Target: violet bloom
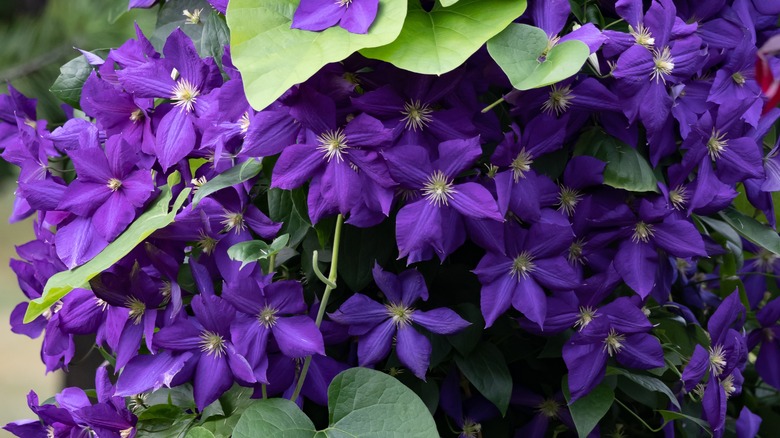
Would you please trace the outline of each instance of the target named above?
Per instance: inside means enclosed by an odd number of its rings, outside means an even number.
[[[514,437],[542,438],[548,435],[546,433],[552,422],[558,420],[572,430],[576,428],[561,391],[558,391],[555,395],[544,397],[525,388],[519,387],[515,387],[512,392],[510,404],[521,406],[533,411],[533,418],[515,433]]]
[[[216,296],[196,295],[191,303],[195,317],[181,318],[172,324],[163,328],[154,335],[153,346],[179,353],[190,353],[189,366],[183,369],[194,368],[194,396],[197,407],[201,410],[217,399],[233,385],[235,379],[244,384],[250,384],[256,381],[252,368],[245,358],[237,352],[231,340],[230,326],[237,314],[229,303]],[[159,375],[150,375],[140,377],[149,381],[149,388],[159,379]],[[158,364],[151,362],[150,371],[161,370],[153,366]]]
[[[637,369],[650,369],[664,366],[663,351],[659,340],[648,333],[653,327],[645,314],[629,298],[621,297],[598,309],[593,315],[587,326],[573,335],[563,348],[563,358],[569,371],[568,381],[572,402],[586,395],[603,380],[608,359],[613,357],[624,366]]]
[[[780,389],[780,370],[777,365],[780,361],[780,325],[777,324],[780,319],[780,298],[776,298],[765,305],[762,309],[757,312],[756,317],[761,326],[752,331],[749,336],[747,341],[748,351],[753,351],[760,343],[760,348],[755,363],[756,370],[764,381],[775,388]]]
[[[458,438],[475,438],[481,436],[482,424],[480,423],[499,417],[500,413],[496,406],[479,393],[475,392],[464,398],[462,392],[462,388],[460,384],[460,373],[454,366],[441,383],[441,387],[439,399],[439,406],[455,424],[455,432],[458,433]]]
[[[736,290],[723,300],[708,321],[707,328],[711,338],[711,345],[707,351],[700,345],[696,345],[692,356],[684,370],[681,378],[687,392],[695,390],[701,398],[704,416],[711,426],[716,437],[722,435],[725,425],[727,402],[728,398],[741,392],[742,378],[741,370],[745,365],[748,353],[745,337],[732,327],[739,327],[744,319],[745,310],[740,301],[739,294]],[[709,377],[706,384],[699,384],[706,373]]]
[[[105,152],[98,147],[88,146],[70,152],[69,156],[72,160],[78,176],[67,188],[58,208],[82,216],[90,217],[98,235],[106,240],[113,240],[135,219],[137,209],[141,208],[151,196],[154,186],[150,172],[136,167],[139,153],[136,148],[128,143],[120,136],[113,136],[106,142]]]
[[[384,271],[377,263],[373,270],[373,277],[378,287],[385,295],[388,302],[383,305],[362,294],[353,294],[336,312],[328,314],[332,320],[349,326],[349,335],[358,336],[358,358],[360,366],[371,367],[389,354],[394,337],[396,341],[396,353],[401,363],[406,366],[419,378],[424,381],[429,364],[432,348],[429,339],[412,326],[418,325],[434,333],[441,335],[455,334],[470,324],[449,308],[438,308],[427,311],[414,309],[415,302],[421,298],[427,302],[428,291],[422,274],[415,270],[407,270],[398,275]]]
[[[252,367],[257,382],[269,383],[266,374],[268,366],[268,343],[274,341],[283,354],[293,360],[316,354],[325,355],[322,335],[312,319],[308,316],[301,283],[292,280],[271,282],[272,275],[249,278],[231,283],[225,283],[222,297],[234,306],[238,313],[230,328],[232,339],[238,353],[243,355]]]
[[[397,215],[396,235],[400,258],[408,256],[407,264],[432,258],[434,251],[442,261],[465,241],[465,232],[462,215],[477,219],[490,219],[496,221],[504,221],[493,197],[487,189],[476,183],[470,182],[455,184],[454,179],[473,164],[481,155],[479,136],[470,139],[445,141],[439,145],[439,159],[431,162],[427,149],[416,145],[398,146],[383,152],[392,176],[404,188],[422,196],[418,199],[403,206]]]
[[[291,28],[312,31],[321,31],[334,26],[337,24],[344,29],[352,33],[363,34],[367,33],[377,14],[379,0],[301,0],[292,20]]]
[[[573,234],[566,218],[554,211],[544,210],[539,221],[526,230],[513,223],[508,223],[505,228],[506,249],[504,253],[489,252],[482,258],[474,271],[482,284],[481,297],[481,309],[485,319],[486,327],[490,327],[496,319],[509,309],[510,305],[521,312],[530,320],[542,327],[547,313],[547,298],[543,286],[555,290],[571,290],[579,285],[578,275],[567,261],[564,254],[572,243]]]

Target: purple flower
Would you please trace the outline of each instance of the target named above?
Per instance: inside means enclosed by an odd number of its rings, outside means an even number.
[[[400,209],[396,221],[396,235],[400,258],[408,256],[408,264],[432,258],[434,251],[442,261],[465,241],[465,233],[462,215],[477,219],[490,219],[496,221],[504,221],[489,190],[476,183],[470,182],[455,184],[454,178],[470,167],[481,155],[479,137],[465,140],[451,140],[439,144],[439,159],[432,162],[425,147],[411,145],[395,147],[383,152],[392,176],[403,188],[409,190],[411,199],[421,196]]]
[[[358,358],[361,366],[372,366],[388,355],[394,338],[396,339],[396,353],[401,363],[408,367],[418,378],[425,380],[432,349],[429,339],[412,326],[418,325],[440,335],[448,335],[456,333],[470,325],[453,311],[447,308],[438,308],[426,311],[414,309],[414,303],[421,298],[427,302],[428,291],[422,274],[415,270],[407,270],[398,275],[383,270],[377,263],[373,270],[373,276],[377,285],[387,298],[387,303],[383,305],[362,294],[353,294],[336,312],[328,314],[332,320],[349,326],[349,335],[358,336]]]
[[[334,26],[337,24],[351,33],[363,34],[367,33],[377,14],[379,0],[301,0],[292,20],[291,28],[312,31],[321,31]]]
[[[775,388],[780,388],[780,370],[777,365],[780,358],[780,327],[777,323],[780,318],[780,299],[776,298],[765,305],[762,309],[757,312],[756,317],[761,326],[750,332],[747,342],[748,351],[753,351],[760,343],[760,348],[755,363],[756,370],[764,381]]]
[[[563,357],[569,371],[568,382],[572,402],[586,395],[603,380],[608,359],[613,357],[621,364],[630,368],[647,369],[664,366],[663,350],[658,339],[648,333],[653,327],[645,314],[629,298],[621,297],[594,312],[589,323],[581,330],[575,333],[563,348]]]

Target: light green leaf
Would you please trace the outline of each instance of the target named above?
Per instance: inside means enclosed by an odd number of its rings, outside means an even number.
[[[776,255],[780,255],[780,236],[776,231],[771,228],[740,212],[732,207],[730,207],[724,211],[720,212],[720,217],[742,236],[753,243],[771,252]]]
[[[576,427],[579,437],[586,437],[595,427],[601,419],[608,411],[612,405],[615,397],[612,389],[604,383],[602,383],[591,391],[587,396],[581,398],[569,405],[569,410]],[[569,396],[568,388],[565,388],[564,394],[568,403],[570,397]]]
[[[510,401],[512,386],[512,378],[502,354],[493,344],[485,342],[479,345],[466,357],[455,355],[456,364],[466,377],[477,389],[480,393],[497,406],[504,416]]]
[[[238,422],[233,432],[233,438],[253,438],[257,437],[272,438],[310,438],[315,435],[316,429],[311,421],[298,407],[294,402],[283,398],[257,400],[245,410]]]
[[[460,0],[440,0],[440,2],[443,7],[447,7],[453,5],[459,1]]]
[[[92,259],[84,264],[68,271],[59,272],[48,279],[41,297],[30,302],[23,321],[27,324],[38,317],[53,304],[69,293],[73,289],[87,286],[88,281],[116,263],[154,232],[172,223],[176,214],[188,197],[190,189],[186,188],[179,194],[171,209],[169,205],[172,198],[171,186],[177,183],[178,173],[173,177],[169,177],[168,185],[161,187],[161,194],[124,232]]]
[[[574,75],[580,70],[590,54],[588,46],[580,41],[572,40],[555,45],[549,52],[545,54],[548,47],[548,37],[543,30],[529,25],[513,23],[500,33],[488,41],[487,48],[489,53],[507,75],[515,89],[526,90],[541,87],[555,83]]]
[[[197,426],[189,429],[186,435],[186,438],[215,438],[215,436],[212,432],[207,429],[203,427]]]
[[[445,7],[437,2],[429,13],[425,10],[419,0],[409,0],[408,11],[401,33],[392,43],[379,47],[361,50],[364,56],[389,62],[400,68],[418,73],[429,74],[443,74],[460,66],[488,40],[500,32],[526,10],[526,0],[460,0]]]
[[[193,197],[192,209],[204,198],[219,190],[241,183],[250,179],[259,174],[262,169],[262,162],[257,159],[250,159],[237,165],[218,175],[198,188]]]
[[[380,0],[377,17],[366,35],[353,34],[337,26],[318,32],[313,32],[290,28],[294,12],[298,5],[298,0],[231,0],[228,5],[227,20],[231,35],[231,50],[232,60],[241,73],[247,98],[254,109],[263,110],[292,86],[306,80],[328,63],[340,61],[360,49],[385,45],[395,40],[401,30],[407,7],[405,0]]]
[[[657,192],[657,180],[648,162],[637,150],[613,137],[599,130],[594,129],[583,135],[575,148],[574,155],[590,155],[607,163],[604,172],[604,184],[617,188],[635,192]]]
[[[241,242],[231,246],[228,250],[228,254],[231,260],[242,261],[241,269],[247,264],[269,258],[271,255],[279,253],[285,246],[289,240],[289,235],[285,234],[278,237],[269,245],[265,242],[260,240],[256,240]]]
[[[351,368],[337,375],[328,388],[330,427],[319,433],[329,437],[376,437],[435,438],[439,436],[433,419],[426,406],[415,393],[396,379],[386,374],[366,368]]]
[[[112,24],[116,23],[124,14],[128,12],[128,4],[123,1],[112,1],[109,7],[108,16],[108,23]]]
[[[612,367],[607,367],[606,375],[620,375],[636,383],[646,389],[664,394],[669,400],[673,404],[679,409],[680,405],[676,397],[669,387],[660,380],[654,377],[650,376],[632,373],[624,369]]]
[[[51,92],[65,103],[77,109],[80,109],[80,103],[81,91],[85,82],[93,69],[82,54],[60,67],[60,74],[50,88]]]

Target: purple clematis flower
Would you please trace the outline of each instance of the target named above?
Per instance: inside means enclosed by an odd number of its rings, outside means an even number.
[[[509,309],[510,305],[521,312],[530,320],[542,327],[547,311],[547,297],[542,286],[555,290],[570,290],[579,286],[578,275],[567,261],[564,255],[573,241],[571,227],[565,217],[551,210],[544,210],[539,221],[526,230],[512,222],[505,224],[505,254],[489,252],[482,258],[474,271],[483,286],[481,292],[481,308],[487,327],[491,326],[497,318]]]
[[[628,297],[621,297],[595,311],[592,320],[581,330],[575,333],[563,348],[563,358],[569,371],[568,381],[572,402],[586,395],[603,380],[608,359],[613,357],[622,365],[637,369],[649,369],[664,366],[663,350],[658,339],[648,333],[653,327],[645,314]]]
[[[150,197],[155,187],[149,170],[138,169],[136,165],[139,151],[120,136],[113,136],[106,142],[105,151],[96,146],[87,146],[70,152],[69,156],[73,161],[78,177],[68,187],[57,209],[69,211],[80,216],[90,217],[98,235],[105,240],[113,240],[135,219],[137,209],[141,208]]]
[[[337,24],[351,33],[363,34],[367,33],[377,14],[379,0],[301,0],[292,20],[291,28],[312,31],[321,31],[334,26]]]
[[[466,240],[462,216],[467,216],[476,219],[490,219],[496,221],[504,221],[493,197],[487,189],[476,183],[470,182],[455,184],[454,179],[481,156],[479,137],[465,140],[451,140],[439,144],[439,159],[431,163],[427,150],[419,145],[398,146],[383,152],[392,176],[405,189],[422,196],[418,199],[405,205],[398,213],[396,224],[396,235],[400,258],[408,256],[408,264],[432,258],[434,251],[442,261]]]
[[[307,308],[303,296],[303,289],[300,283],[292,280],[271,282],[272,275],[255,276],[231,283],[225,283],[222,297],[236,308],[238,314],[230,329],[232,339],[237,351],[244,356],[252,367],[257,381],[268,383],[266,373],[268,366],[268,344],[273,340],[284,355],[292,359],[297,359],[316,354],[325,355],[322,335],[312,319],[306,314]]]
[[[362,294],[353,294],[336,312],[328,314],[332,320],[349,326],[349,335],[358,336],[358,359],[361,366],[372,366],[387,356],[395,337],[396,341],[396,353],[401,363],[408,367],[418,378],[425,380],[432,349],[430,341],[412,325],[418,325],[436,334],[447,335],[456,333],[470,324],[449,308],[438,308],[427,311],[418,310],[413,307],[418,299],[428,300],[428,291],[422,274],[415,270],[407,270],[398,275],[384,271],[377,263],[373,270],[373,276],[377,285],[387,298],[387,303],[383,305]]]
[[[748,347],[748,351],[752,351],[760,343],[760,348],[755,363],[756,370],[764,381],[775,388],[780,388],[780,371],[777,366],[780,360],[780,327],[777,323],[780,318],[780,298],[776,298],[768,303],[760,310],[756,314],[760,327],[754,330],[749,334],[747,342]]]
[[[727,398],[740,393],[743,379],[741,372],[745,365],[748,353],[745,337],[732,327],[738,327],[744,319],[745,308],[740,301],[738,291],[734,291],[720,304],[709,320],[707,326],[711,339],[711,345],[707,351],[700,345],[696,345],[694,352],[681,377],[686,391],[696,390],[701,397],[704,416],[711,426],[715,436],[722,436],[724,429],[726,416]],[[706,374],[710,377],[704,386],[699,383]]]

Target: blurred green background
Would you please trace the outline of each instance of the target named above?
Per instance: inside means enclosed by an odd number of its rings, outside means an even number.
[[[79,55],[73,47],[89,50],[116,47],[134,36],[133,22],[137,22],[144,31],[150,32],[154,27],[155,11],[134,10],[126,14],[127,0],[0,0],[0,92],[6,93],[5,83],[9,82],[25,95],[38,99],[38,118],[49,120],[48,128],[52,130],[66,121],[60,103],[48,90],[58,75],[60,66]],[[33,239],[31,220],[15,224],[8,224],[15,188],[15,170],[4,162],[0,167],[0,248],[0,350],[4,354],[0,360],[0,426],[14,420],[33,417],[27,406],[25,396],[33,388],[43,401],[55,394],[62,387],[64,380],[62,373],[45,374],[45,369],[39,357],[41,338],[34,340],[10,332],[9,317],[11,311],[23,298],[14,275],[8,267],[9,260],[16,255],[14,247]],[[77,353],[72,369],[77,368],[84,355]],[[0,430],[0,437],[11,436],[7,432]]]

